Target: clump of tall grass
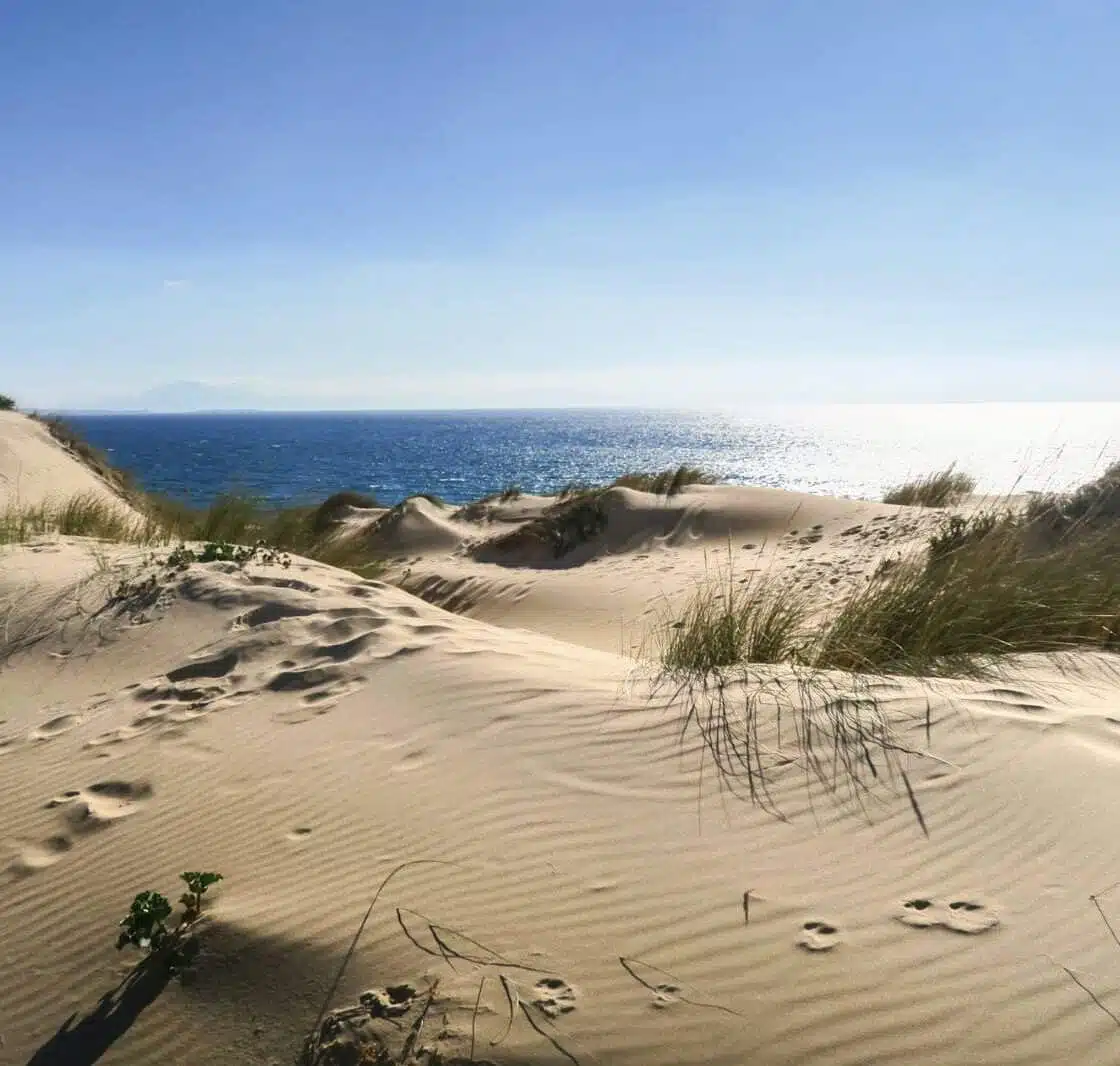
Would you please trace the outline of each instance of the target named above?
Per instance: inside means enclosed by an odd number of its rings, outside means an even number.
[[[0,544],[24,543],[36,537],[49,534],[86,537],[125,543],[142,544],[156,543],[168,538],[157,524],[130,514],[123,505],[91,492],[78,494],[57,503],[51,501],[32,506],[10,505],[0,516]]]
[[[924,476],[891,488],[884,494],[883,501],[889,504],[938,508],[951,506],[961,501],[976,489],[976,479],[950,466],[945,470]]]
[[[713,581],[698,590],[679,617],[659,628],[660,640],[659,659],[669,672],[700,675],[744,663],[775,663],[800,658],[809,606],[804,594],[771,581],[749,581],[739,585],[729,569],[723,582]]]
[[[1120,461],[1112,464],[1097,478],[1068,493],[1047,493],[1036,495],[1028,502],[1025,513],[1036,532],[1047,534],[1051,539],[1067,537],[1120,524]]]
[[[686,487],[693,484],[708,485],[717,484],[718,478],[698,468],[682,464],[680,466],[653,473],[629,472],[617,478],[612,484],[618,487],[624,487],[657,495],[672,496],[678,494]]]
[[[894,569],[845,603],[824,630],[814,654],[817,665],[850,670],[942,674],[983,673],[997,657],[1013,653],[1062,651],[1081,646],[1120,650],[1120,463],[1071,493],[1050,495],[1023,510],[984,511],[970,517],[954,516],[931,538],[925,558]]]

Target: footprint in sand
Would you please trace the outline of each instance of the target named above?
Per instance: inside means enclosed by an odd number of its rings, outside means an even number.
[[[972,935],[988,931],[999,924],[999,917],[984,904],[974,900],[958,900],[948,903],[948,915],[943,922],[946,927],[956,932]]]
[[[896,919],[905,924],[913,927],[924,928],[940,925],[942,921],[942,914],[940,906],[932,900],[921,897],[903,901],[895,915]]]
[[[669,983],[655,985],[652,990],[653,994],[652,1007],[659,1009],[664,1009],[678,1002],[682,990],[680,986]]]
[[[152,794],[152,786],[146,782],[135,782],[120,780],[109,780],[96,783],[83,790],[70,790],[51,799],[46,805],[50,809],[61,808],[66,822],[74,832],[85,833],[95,831],[138,811]]]
[[[532,1003],[551,1019],[573,1011],[576,1007],[576,992],[566,981],[555,977],[548,977],[540,980],[533,987]]]
[[[827,922],[819,920],[812,920],[804,923],[797,941],[798,945],[809,951],[818,952],[830,950],[837,946],[840,941],[839,930],[833,925]]]
[[[893,915],[899,921],[911,927],[922,928],[943,927],[955,932],[972,935],[986,932],[999,924],[999,917],[990,906],[973,899],[963,899],[944,901],[922,897],[918,897],[902,902]]]
[[[62,714],[50,719],[37,727],[28,735],[31,741],[43,741],[52,739],[72,729],[79,721],[78,716],[71,714]]]
[[[37,844],[27,844],[8,866],[9,871],[17,877],[27,877],[54,864],[72,847],[72,840],[64,834],[56,834]]]

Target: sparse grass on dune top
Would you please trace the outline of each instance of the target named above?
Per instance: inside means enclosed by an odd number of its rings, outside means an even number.
[[[134,480],[128,472],[113,466],[107,454],[87,441],[79,432],[62,418],[55,416],[32,414],[30,417],[41,424],[53,438],[81,462],[114,489],[128,498],[137,492]]]
[[[884,494],[883,501],[888,504],[927,507],[947,507],[958,503],[975,490],[976,480],[951,466],[945,470],[919,478],[891,488]]]
[[[711,485],[718,483],[718,478],[697,468],[682,464],[677,467],[654,473],[630,472],[619,477],[613,482],[613,486],[629,488],[657,495],[675,496],[690,484]]]
[[[540,515],[519,528],[494,540],[489,543],[500,550],[516,550],[533,544],[546,546],[556,559],[564,557],[581,545],[589,542],[604,532],[607,526],[607,515],[602,499],[605,489],[573,490],[569,494],[560,496],[557,501]]]
[[[175,501],[134,495],[132,505],[141,512],[132,515],[122,505],[90,492],[61,502],[31,507],[11,507],[0,515],[0,544],[23,543],[46,534],[90,537],[121,543],[149,545],[194,542],[240,545],[263,545],[276,550],[296,554],[371,577],[383,570],[383,560],[367,546],[365,537],[340,535],[337,520],[327,522],[317,507],[268,508],[249,497],[226,493],[206,508],[197,510]]]

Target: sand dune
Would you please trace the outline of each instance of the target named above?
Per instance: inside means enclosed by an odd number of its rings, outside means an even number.
[[[800,501],[761,490],[706,490],[669,505],[618,493],[611,551],[561,570],[481,564],[448,538],[423,551],[410,579],[458,582],[466,614],[449,613],[401,589],[296,558],[291,566],[211,562],[173,571],[145,552],[60,539],[0,551],[0,598],[8,643],[0,677],[0,1004],[0,1061],[16,1063],[292,1063],[379,882],[406,862],[384,891],[330,1004],[397,1016],[364,1023],[397,1049],[433,980],[440,980],[418,1046],[459,1063],[478,1062],[820,1066],[1115,1063],[1119,1057],[1120,952],[1090,897],[1120,880],[1120,712],[1116,657],[1026,658],[987,682],[829,679],[828,699],[851,695],[853,716],[882,714],[907,755],[868,754],[881,776],[829,793],[793,737],[796,679],[787,667],[761,668],[732,700],[787,691],[782,734],[771,716],[761,726],[770,795],[781,818],[722,788],[697,730],[682,729],[685,707],[650,683],[649,666],[611,651],[608,619],[686,588],[728,534],[743,561],[854,581],[885,552],[903,549],[925,517],[860,501]],[[120,984],[137,960],[114,949],[117,922],[138,890],[172,891],[178,872],[193,868],[223,872],[199,932],[200,953],[183,979]],[[419,540],[460,521],[418,502],[399,524]],[[1120,921],[1120,889],[1099,899],[1105,915]],[[924,834],[899,773],[904,770],[926,823]],[[826,738],[829,709],[811,711]]]
[[[671,499],[617,487],[604,494],[606,526],[602,533],[558,560],[536,539],[511,537],[556,500],[536,497],[532,509],[514,519],[506,513],[498,527],[482,523],[453,550],[427,548],[421,540],[399,545],[401,563],[393,567],[393,580],[426,600],[474,618],[513,628],[525,628],[605,651],[632,653],[641,647],[654,624],[678,612],[701,583],[713,578],[747,582],[755,575],[784,575],[795,585],[811,590],[822,608],[866,578],[885,556],[906,554],[941,519],[938,514],[865,501],[836,499],[765,488],[730,486],[693,486]]]
[[[91,494],[115,503],[120,503],[119,497],[111,487],[88,467],[79,462],[55,441],[43,425],[21,413],[0,411],[0,513],[11,507],[32,507],[47,503],[60,503],[78,495]]]

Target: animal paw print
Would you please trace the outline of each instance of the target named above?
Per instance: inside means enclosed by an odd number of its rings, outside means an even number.
[[[575,1010],[576,1005],[576,992],[566,981],[559,978],[549,977],[540,980],[533,987],[533,1004],[552,1019]]]
[[[942,914],[940,906],[933,900],[920,897],[904,901],[895,916],[898,920],[904,924],[919,928],[926,928],[942,924]]]
[[[973,899],[945,901],[919,897],[902,902],[895,914],[896,919],[909,926],[923,928],[940,926],[956,932],[973,935],[988,931],[999,924],[999,917],[988,905]]]
[[[833,949],[840,942],[839,930],[832,924],[819,920],[812,920],[804,923],[797,942],[802,947],[810,951],[819,952]]]
[[[664,983],[653,986],[653,1007],[660,1009],[664,1009],[678,1002],[682,989],[676,984]]]
[[[942,924],[954,931],[967,934],[976,934],[985,932],[999,924],[999,918],[986,905],[974,900],[959,900],[948,903],[948,914]]]

